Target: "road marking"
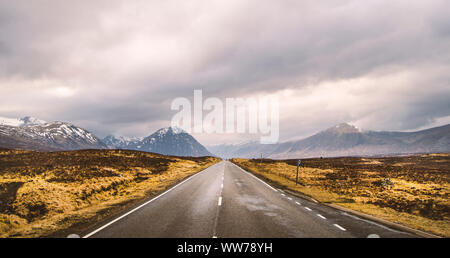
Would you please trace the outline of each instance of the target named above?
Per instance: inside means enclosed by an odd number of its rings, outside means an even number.
[[[277,190],[259,178],[249,172],[246,171],[237,165],[231,162],[229,162],[244,172],[258,180],[274,191],[278,192],[277,191]]]
[[[213,236],[212,238],[217,238],[217,236]]]
[[[81,237],[77,234],[70,234],[66,237],[69,238],[79,238]]]
[[[221,188],[223,188],[224,184],[223,186],[223,182],[221,185]]]
[[[286,198],[292,201],[293,199],[290,197],[288,197]]]
[[[294,202],[298,205],[301,205],[298,201]]]
[[[218,163],[214,165],[209,167],[186,179],[169,189],[152,199],[137,207],[126,213],[115,219],[84,236],[82,237],[84,238],[88,238],[116,222],[136,211],[140,209],[150,203],[158,199],[176,188],[190,180],[195,177],[201,174],[205,171],[215,166],[220,163]]]
[[[309,211],[313,211],[308,207],[303,207]]]
[[[409,234],[401,231],[395,230],[386,226],[380,224],[369,220],[363,219],[353,215],[349,214],[345,212],[341,212],[341,214],[352,218],[358,220],[363,221],[367,223],[372,224],[387,230],[398,233]]]
[[[376,234],[370,234],[366,237],[369,238],[380,238],[380,236]]]
[[[317,214],[317,216],[323,219],[325,219],[327,218],[321,215],[322,214]]]
[[[222,202],[222,197],[219,197],[218,202],[218,206],[221,206]]]
[[[285,196],[287,196],[283,193],[280,195]]]
[[[335,224],[333,225],[343,231],[346,231],[346,229],[337,224]]]

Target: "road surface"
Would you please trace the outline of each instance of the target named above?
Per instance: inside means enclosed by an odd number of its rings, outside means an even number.
[[[190,237],[205,238],[252,237],[256,238],[303,237],[415,237],[408,233],[392,229],[380,224],[354,216],[321,204],[292,196],[270,186],[254,176],[228,161],[222,161],[189,178],[155,198],[128,212],[117,217],[84,236],[85,237],[159,237]]]

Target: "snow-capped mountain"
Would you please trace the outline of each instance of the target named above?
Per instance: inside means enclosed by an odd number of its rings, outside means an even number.
[[[107,136],[103,141],[107,144],[109,148],[128,149],[144,151],[157,153],[165,155],[184,156],[213,156],[210,152],[194,138],[191,135],[179,128],[167,127],[158,130],[149,136],[142,139],[136,138],[129,139],[122,137]]]
[[[137,149],[139,145],[139,144],[142,140],[142,138],[134,137],[124,137],[122,136],[116,137],[112,135],[107,135],[102,141],[111,149]]]
[[[38,119],[30,117],[26,117],[17,119],[7,118],[0,118],[0,147],[6,148],[48,151],[68,150],[87,149],[93,149],[106,148],[106,145],[94,135],[86,130],[71,124],[63,122],[52,122],[48,123]]]
[[[223,145],[208,147],[211,152],[223,158],[239,157],[248,158],[259,158],[261,154],[265,157],[282,159],[316,157],[359,156],[387,155],[421,153],[450,152],[450,125],[443,126],[415,132],[366,131],[349,124],[343,123],[327,129],[307,138],[301,140],[284,142],[270,145],[264,145],[254,142],[238,145]]]

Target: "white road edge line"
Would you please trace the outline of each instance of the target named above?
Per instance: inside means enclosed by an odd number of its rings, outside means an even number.
[[[265,182],[249,172],[246,171],[237,165],[231,162],[230,163],[237,167],[244,172],[248,174],[261,182],[267,186],[272,189],[272,190],[277,192],[277,190]]]
[[[333,225],[343,231],[346,231],[346,229],[337,224],[333,224]]]
[[[81,238],[88,238],[93,235],[104,229],[114,223],[125,217],[138,210],[150,203],[154,201],[173,190],[174,189],[188,181],[202,173],[208,169],[212,167],[213,166],[211,166],[193,175],[179,183],[152,199],[137,207],[126,213],[115,219],[86,235]],[[216,163],[214,166],[220,163]]]
[[[219,197],[218,202],[218,206],[221,206],[222,204],[222,197]]]
[[[349,214],[345,212],[341,212],[341,214],[352,218],[358,220],[363,221],[367,223],[372,224],[387,230],[398,233],[408,234],[410,234],[405,232],[396,230],[393,229],[383,225],[370,220],[360,218],[356,216]]]
[[[303,207],[309,211],[313,211],[308,207]]]
[[[321,215],[322,214],[317,214],[317,216],[323,219],[325,219],[327,218]]]

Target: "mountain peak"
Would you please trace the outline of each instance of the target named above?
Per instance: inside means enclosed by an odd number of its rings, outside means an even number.
[[[136,138],[132,140],[121,137],[107,136],[103,140],[109,148],[118,149],[130,149],[157,153],[165,155],[186,156],[212,156],[212,154],[202,145],[189,134],[185,131],[178,127],[166,127],[158,130],[150,135],[142,139]]]
[[[346,123],[341,123],[337,125],[333,127],[332,127],[325,131],[331,132],[338,133],[358,133],[362,131],[357,127],[353,125]]]
[[[102,141],[110,148],[122,148],[126,149],[130,146],[138,146],[138,144],[142,139],[143,138],[133,137],[127,137],[121,136],[107,135]]]
[[[129,141],[135,141],[142,140],[142,138],[136,137],[117,136],[110,134],[111,135],[107,135],[104,139],[114,140]]]
[[[106,148],[106,145],[91,133],[81,128],[68,123],[60,122],[56,122],[48,123],[42,120],[27,116],[22,118],[0,118],[0,141],[4,145],[1,147],[35,150],[51,151],[66,150]]]
[[[187,132],[180,128],[175,126],[175,127],[170,126],[168,127],[162,128],[156,131],[154,134],[158,135],[173,134],[178,134],[185,133]]]

